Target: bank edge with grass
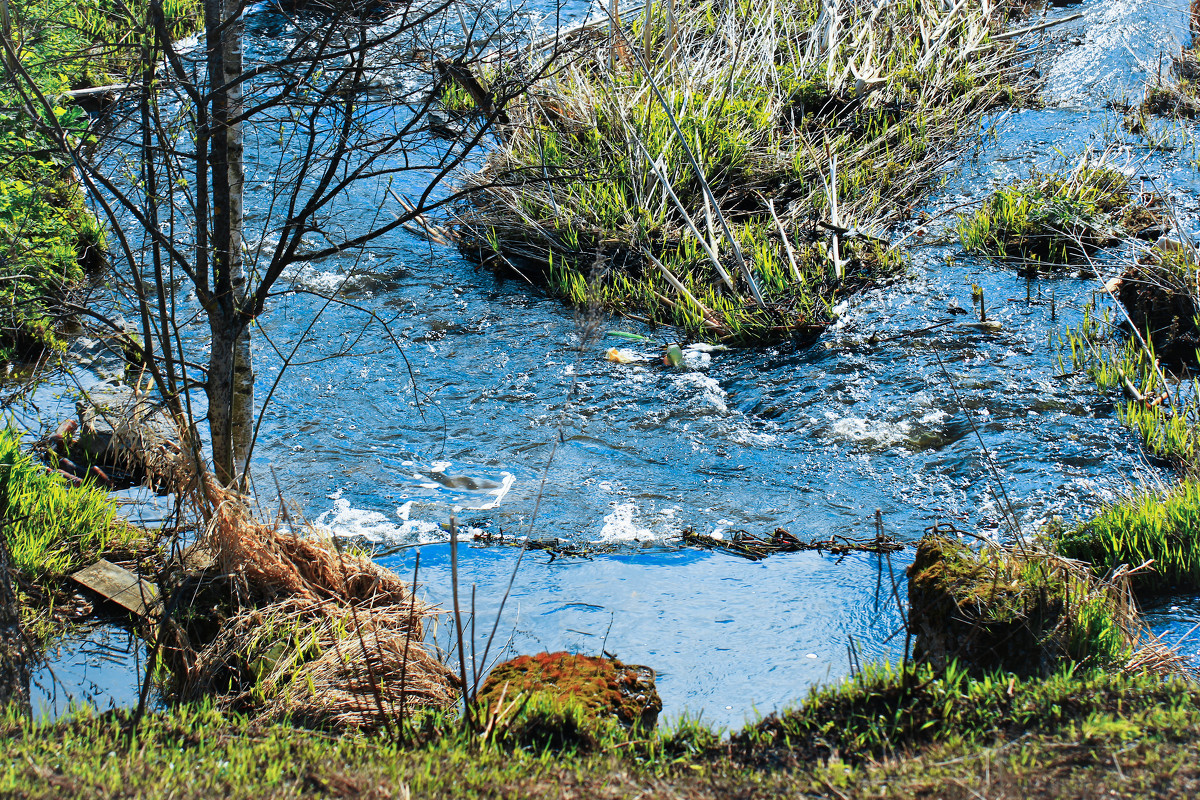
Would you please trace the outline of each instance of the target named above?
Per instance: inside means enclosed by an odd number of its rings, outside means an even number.
[[[889,797],[973,797],[972,791],[1007,789],[1010,796],[1089,797],[1119,787],[1123,796],[1188,797],[1200,784],[1196,742],[1200,740],[1200,693],[1194,684],[1152,676],[1065,669],[1046,678],[1026,679],[1001,673],[973,677],[964,670],[935,671],[927,667],[871,667],[849,680],[813,692],[796,706],[749,725],[730,736],[695,720],[682,720],[672,728],[648,735],[609,726],[590,738],[522,746],[465,733],[456,719],[440,714],[425,715],[410,731],[412,738],[330,734],[280,723],[266,725],[200,705],[147,716],[135,730],[128,712],[80,712],[51,724],[10,717],[0,724],[0,793],[7,797],[106,797],[127,792],[144,796],[260,798],[312,794],[331,797],[396,796],[443,798],[599,796],[603,797],[878,797],[885,786]]]
[[[61,323],[70,317],[63,304],[89,271],[98,270],[104,264],[105,230],[89,208],[70,161],[53,143],[35,132],[38,121],[27,118],[19,88],[7,73],[0,83],[0,362],[37,359],[42,353],[62,348]],[[95,0],[36,0],[11,6],[11,26],[7,34],[23,68],[44,96],[52,99],[56,122],[86,145],[89,121],[87,114],[64,95],[69,90],[114,83],[134,65],[139,54],[149,3],[143,1],[115,6]],[[181,36],[198,29],[200,5],[197,0],[172,0],[163,7],[170,31]]]

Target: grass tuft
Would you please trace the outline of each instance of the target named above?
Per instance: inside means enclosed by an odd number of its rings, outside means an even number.
[[[957,228],[961,243],[966,251],[993,259],[1019,262],[1024,269],[1032,273],[1060,268],[1086,258],[1097,249],[1116,243],[1123,237],[1158,230],[1161,224],[1161,205],[1152,199],[1147,206],[1134,201],[1127,175],[1102,162],[1090,163],[1086,156],[1075,168],[1064,173],[1035,173],[1031,178],[1000,190],[991,196],[974,215],[960,217]]]
[[[16,570],[28,580],[39,583],[53,582],[86,565],[113,548],[125,547],[146,536],[143,532],[116,518],[116,508],[106,492],[90,483],[72,487],[21,450],[21,436],[12,426],[0,431],[0,517],[5,523],[4,531]]]
[[[1153,562],[1152,569],[1135,573],[1131,578],[1136,589],[1142,592],[1192,592],[1200,590],[1200,481],[1189,478],[1167,489],[1139,491],[1103,507],[1095,516],[1076,527],[1053,533],[1055,547],[1065,556],[1090,562],[1097,574],[1107,574],[1122,566],[1137,567],[1149,561]]]

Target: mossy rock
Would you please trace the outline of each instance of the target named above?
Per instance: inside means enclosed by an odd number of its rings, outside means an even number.
[[[909,568],[909,628],[915,638],[914,653],[917,659],[940,668],[955,660],[975,671],[1003,670],[1021,675],[1047,675],[1065,660],[1102,664],[1112,663],[1128,651],[1129,641],[1105,589],[1094,585],[1086,571],[1050,554],[1033,550],[1021,552],[989,547],[978,553],[958,541],[942,536],[928,536],[919,543],[913,564]]]
[[[662,703],[655,686],[655,670],[645,666],[627,665],[616,659],[588,656],[564,652],[520,656],[497,665],[477,693],[481,707],[495,709],[503,701],[505,706],[520,698],[547,699],[559,705],[571,704],[583,710],[585,716],[594,719],[615,718],[624,725],[649,730],[656,724]]]

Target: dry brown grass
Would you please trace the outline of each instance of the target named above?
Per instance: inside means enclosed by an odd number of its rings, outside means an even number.
[[[232,600],[230,612],[209,641],[183,641],[177,651],[180,696],[186,698],[217,697],[221,706],[250,711],[268,719],[287,717],[321,725],[385,728],[419,708],[448,708],[458,697],[457,679],[424,641],[424,621],[437,611],[417,598],[401,578],[362,555],[342,551],[333,540],[310,528],[302,536],[256,520],[239,496],[206,478],[201,501],[210,514],[202,545],[214,556],[213,572],[219,572]]]

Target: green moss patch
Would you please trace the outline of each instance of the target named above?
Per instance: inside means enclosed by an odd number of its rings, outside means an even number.
[[[559,652],[519,656],[494,668],[478,693],[478,703],[492,713],[501,715],[521,707],[532,699],[540,700],[544,710],[548,700],[551,707],[575,706],[587,719],[614,718],[623,724],[648,729],[654,726],[662,704],[654,685],[653,671],[647,668],[626,665],[616,659]]]
[[[986,547],[977,552],[957,541],[941,536],[927,536],[919,544],[913,564],[909,568],[909,628],[913,635],[916,658],[944,668],[955,660],[977,670],[1003,669],[1018,674],[1047,674],[1066,661],[1106,665],[1118,662],[1132,653],[1135,642],[1123,623],[1119,593],[1092,580],[1087,572],[1048,552],[1027,548]]]

